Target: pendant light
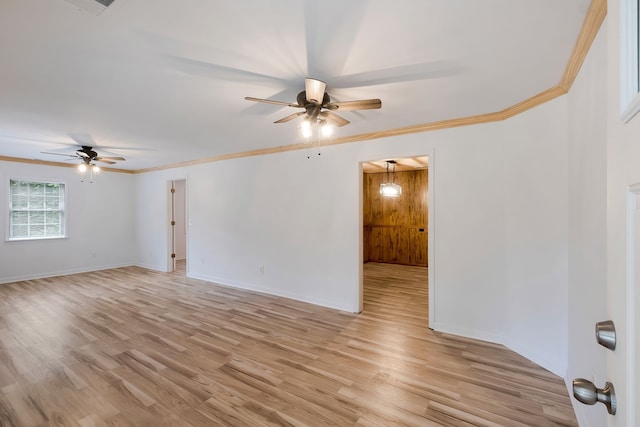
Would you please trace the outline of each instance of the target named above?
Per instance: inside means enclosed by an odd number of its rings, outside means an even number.
[[[397,162],[394,160],[387,160],[386,163],[386,170],[387,182],[380,185],[380,194],[385,197],[399,197],[402,193],[402,188],[399,184],[395,183],[395,178],[396,166]],[[392,180],[390,180],[390,174],[389,170],[391,164],[392,170]]]

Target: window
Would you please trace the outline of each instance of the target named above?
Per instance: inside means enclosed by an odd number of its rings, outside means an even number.
[[[640,0],[621,0],[620,4],[621,52],[620,50],[621,66],[621,106],[622,118],[625,123],[631,120],[640,110],[640,27],[639,23],[640,19]]]
[[[9,240],[41,239],[66,237],[65,216],[65,184],[58,182],[43,182],[16,180],[11,179],[9,183],[9,228],[8,232]]]

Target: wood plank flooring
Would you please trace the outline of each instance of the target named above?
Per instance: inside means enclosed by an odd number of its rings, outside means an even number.
[[[169,274],[131,267],[0,285],[0,426],[261,426],[266,425],[291,426],[577,426],[563,380],[500,346],[433,332],[427,326],[426,268],[367,263],[365,267],[365,302],[362,314],[352,314],[185,278],[182,271]]]

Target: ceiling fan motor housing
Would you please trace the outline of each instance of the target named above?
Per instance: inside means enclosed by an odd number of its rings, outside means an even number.
[[[305,108],[308,117],[313,120],[317,119],[322,107],[329,103],[330,103],[330,97],[326,91],[324,94],[323,99],[321,104],[314,103],[308,100],[306,95],[306,91],[301,91],[297,96],[297,104]]]

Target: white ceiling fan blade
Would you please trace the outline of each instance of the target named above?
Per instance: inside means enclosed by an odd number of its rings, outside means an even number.
[[[119,156],[113,157],[115,156],[106,156],[108,157],[103,156],[99,156],[94,159],[96,160],[102,160],[119,161],[123,161],[127,160],[123,157]]]
[[[305,78],[305,88],[307,101],[316,105],[322,104],[322,102],[326,88],[326,83],[322,81],[316,79],[310,78]]]
[[[52,152],[44,152],[43,150],[42,154],[45,154],[54,155],[67,157],[78,158],[78,156],[74,154],[68,154]]]
[[[276,121],[273,123],[284,123],[294,119],[302,115],[306,114],[306,111],[302,111],[290,115]]]
[[[250,101],[256,102],[267,103],[276,105],[294,107],[299,108],[303,108],[300,105],[286,102],[259,98],[250,97],[246,97],[243,99]]]
[[[340,102],[331,102],[324,107],[330,110],[343,111],[354,110],[377,109],[381,108],[382,104],[380,99],[369,99],[365,100],[348,101]]]
[[[93,138],[90,134],[86,133],[69,133],[68,136],[75,141],[78,145],[82,146],[86,146],[93,147],[97,145]]]
[[[349,121],[340,116],[329,111],[322,111],[319,115],[320,118],[324,119],[334,125],[338,127],[341,127],[346,125],[350,123]]]
[[[96,157],[98,158],[93,159],[93,161],[100,162],[108,164],[116,164],[116,162],[112,160],[109,160],[104,158]]]

